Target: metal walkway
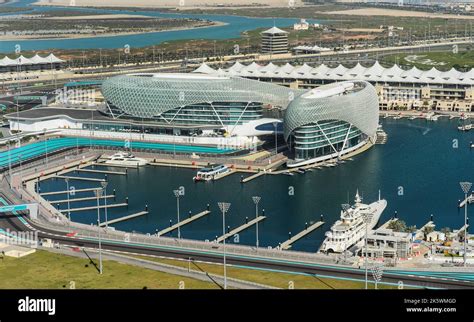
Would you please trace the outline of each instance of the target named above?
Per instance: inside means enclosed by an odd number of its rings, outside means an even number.
[[[280,245],[280,249],[286,250],[287,249],[291,248],[292,244],[296,242],[298,240],[310,233],[324,224],[324,222],[323,221],[319,221],[314,224],[308,227],[304,230],[300,232],[288,240],[284,242]]]
[[[161,236],[166,234],[185,225],[190,223],[200,218],[209,214],[211,212],[207,210],[202,212],[201,212],[186,219],[181,221],[178,223],[168,228],[162,230],[158,232],[158,236]]]
[[[109,225],[124,221],[128,220],[148,214],[148,211],[143,211],[141,212],[129,215],[119,218],[107,221],[108,222],[104,222],[99,225],[100,227],[109,226]]]
[[[267,218],[265,217],[267,216],[257,216],[259,217],[255,218],[247,223],[240,226],[221,236],[216,239],[217,243],[219,243],[223,241],[225,239],[227,239],[232,236],[244,230],[261,221]]]

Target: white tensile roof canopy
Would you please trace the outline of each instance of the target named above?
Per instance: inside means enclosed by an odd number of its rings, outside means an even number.
[[[5,58],[0,59],[0,66],[7,66],[30,65],[47,64],[56,63],[61,63],[65,62],[65,61],[57,57],[53,54],[52,53],[46,57],[42,57],[37,54],[34,56],[30,58],[28,58],[22,55],[15,59],[12,59],[7,56],[3,57]]]
[[[426,83],[474,85],[474,69],[464,72],[452,68],[444,72],[439,70],[434,67],[426,71],[413,67],[411,69],[405,70],[396,64],[388,68],[383,67],[377,60],[372,66],[364,66],[358,63],[352,68],[348,68],[341,64],[332,68],[323,64],[313,67],[305,63],[299,66],[295,66],[288,63],[280,66],[272,63],[262,66],[254,62],[246,66],[238,62],[229,68],[223,69],[228,75],[247,77],[245,76],[254,77],[262,76],[280,78],[289,78],[349,80],[358,79],[362,80],[386,82]],[[215,70],[208,66],[203,64],[194,72],[208,74],[215,74]]]

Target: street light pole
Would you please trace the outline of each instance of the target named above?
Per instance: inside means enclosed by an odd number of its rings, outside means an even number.
[[[463,265],[466,266],[467,264],[467,240],[468,236],[467,217],[468,197],[468,193],[469,193],[472,186],[472,182],[460,182],[460,185],[465,195],[465,202],[464,206],[465,210],[464,239],[464,248]]]
[[[368,228],[369,218],[368,214],[364,213],[364,217],[363,217],[365,224],[365,265],[365,288],[367,291],[368,287],[368,244],[367,240],[368,236]]]
[[[97,215],[98,229],[99,249],[99,272],[102,276],[103,273],[102,256],[101,234],[100,225],[100,202],[99,202],[101,195],[102,197],[103,190],[101,189],[95,189],[94,192],[96,196],[97,200]]]
[[[275,130],[275,155],[279,154],[278,153],[277,138],[277,130],[278,122],[273,122],[273,123]]]
[[[67,188],[67,196],[68,212],[68,217],[69,221],[71,220],[70,211],[70,197],[69,182],[69,178],[66,178],[65,180]]]
[[[226,264],[226,250],[225,221],[225,216],[231,205],[230,203],[222,202],[218,202],[219,209],[221,210],[223,219],[223,227],[222,225],[224,239],[223,237],[223,254],[224,274],[224,289],[227,289],[227,283]]]
[[[105,219],[106,229],[108,229],[108,221],[107,204],[107,192],[106,187],[107,189],[108,182],[104,181],[100,183],[104,191],[103,200],[104,198],[104,207]]]
[[[177,222],[179,225],[180,219],[180,204],[179,206],[180,195],[181,195],[179,190],[173,190],[174,194],[177,200]],[[180,230],[180,226],[178,225],[178,239],[182,238],[181,237]]]
[[[258,205],[261,199],[261,197],[259,196],[253,196],[252,199],[254,203],[256,208],[255,207],[256,213],[255,215],[257,220],[258,216]],[[259,241],[258,224],[258,220],[256,223],[256,246],[257,250],[259,246]]]

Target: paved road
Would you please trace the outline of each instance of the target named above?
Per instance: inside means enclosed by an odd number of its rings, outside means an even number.
[[[362,269],[332,265],[307,263],[241,255],[227,254],[227,263],[231,265],[259,270],[268,270],[304,274],[317,277],[333,277],[342,279],[363,281],[366,272]],[[197,261],[217,263],[222,263],[222,254],[216,252],[175,247],[106,240],[102,240],[102,249],[139,254],[145,254],[175,258],[187,259],[192,258]],[[49,238],[63,245],[93,248],[98,248],[98,240],[94,238],[80,237],[71,237],[62,232],[41,228],[26,220],[23,216],[10,213],[1,214],[0,227],[16,231],[23,231],[38,230],[38,238]],[[390,283],[396,286],[401,280],[405,286],[412,286],[424,288],[474,288],[474,281],[464,280],[458,280],[435,275],[429,277],[401,272],[392,272],[384,271],[382,283]]]

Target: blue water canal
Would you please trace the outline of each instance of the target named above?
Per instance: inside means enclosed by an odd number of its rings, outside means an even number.
[[[378,145],[358,156],[354,160],[338,166],[291,177],[280,175],[267,175],[245,184],[240,184],[240,175],[232,175],[215,182],[203,183],[193,183],[194,170],[147,166],[138,170],[130,170],[128,176],[109,175],[109,193],[116,188],[118,203],[129,197],[130,203],[128,208],[108,209],[109,219],[141,211],[148,203],[150,215],[116,224],[117,229],[149,233],[169,227],[170,220],[176,224],[176,200],[171,190],[183,186],[186,194],[181,199],[181,219],[187,217],[189,209],[194,214],[205,209],[207,202],[211,205],[211,214],[181,228],[182,237],[201,240],[212,239],[222,233],[222,217],[218,211],[217,202],[226,201],[232,204],[226,221],[232,229],[244,223],[246,217],[253,218],[255,210],[251,197],[257,195],[262,197],[260,204],[268,218],[260,223],[260,244],[275,246],[287,239],[290,231],[294,235],[323,214],[327,224],[293,245],[296,250],[316,251],[324,237],[324,233],[334,221],[338,219],[341,204],[353,199],[356,189],[362,193],[366,203],[377,199],[379,188],[389,204],[382,216],[382,222],[391,217],[395,212],[410,225],[420,226],[426,223],[432,213],[438,228],[446,227],[457,228],[462,226],[464,219],[463,213],[457,208],[457,201],[463,197],[459,181],[474,181],[474,149],[469,149],[469,143],[474,140],[473,132],[462,133],[456,130],[457,121],[444,118],[436,122],[421,120],[381,120],[388,137],[386,145]],[[96,222],[96,211],[72,213],[73,220],[87,224]],[[42,192],[66,189],[65,181],[51,179],[41,184]],[[240,233],[240,244],[255,244],[255,227]],[[72,181],[76,189],[97,186],[97,183]],[[91,202],[75,202],[72,207],[95,205]],[[100,174],[80,173],[80,176],[103,178]],[[52,200],[66,199],[66,195],[48,196]],[[90,193],[77,193],[75,197],[92,196]],[[470,207],[471,216],[474,207]]]
[[[124,48],[125,44],[134,47],[142,47],[160,44],[167,41],[189,39],[224,39],[239,38],[241,32],[253,30],[260,28],[268,28],[272,27],[274,23],[280,27],[287,27],[299,20],[292,18],[256,18],[237,16],[213,15],[188,14],[174,13],[163,13],[155,11],[135,11],[102,9],[66,7],[67,10],[84,10],[101,14],[112,14],[116,13],[120,14],[143,15],[161,18],[195,18],[222,22],[226,25],[207,28],[158,32],[134,35],[115,36],[105,37],[97,37],[74,39],[38,40],[4,41],[0,41],[0,52],[5,53],[14,52],[15,45],[19,44],[23,50],[66,49],[97,49]],[[35,6],[33,11],[27,11],[27,13],[37,14],[42,12],[54,10],[64,10],[64,7],[41,7]],[[35,0],[20,0],[9,4],[9,6],[26,7],[35,2]],[[319,22],[310,18],[309,22]]]

